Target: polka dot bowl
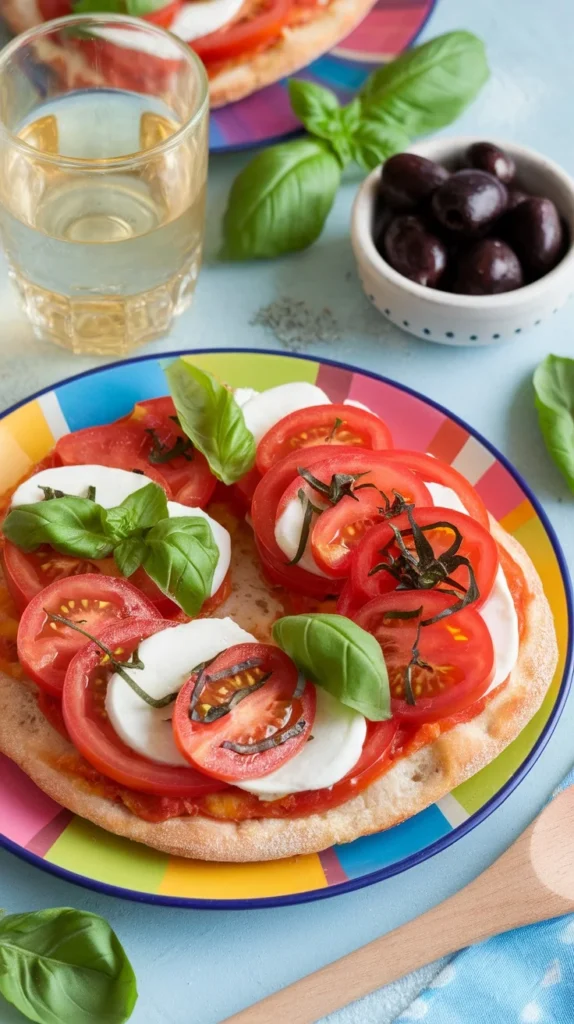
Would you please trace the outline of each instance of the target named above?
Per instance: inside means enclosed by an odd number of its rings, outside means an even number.
[[[512,155],[517,165],[517,182],[529,193],[546,196],[554,201],[569,229],[571,244],[563,259],[550,273],[533,283],[511,292],[490,296],[460,295],[421,286],[402,276],[387,263],[375,248],[372,232],[376,192],[380,171],[379,167],[367,177],[358,191],[353,208],[351,224],[351,239],[362,287],[370,301],[391,322],[421,339],[446,344],[468,346],[496,344],[516,340],[564,305],[574,292],[574,180],[555,163],[533,150],[513,143],[494,141]],[[429,140],[411,147],[410,151],[438,162],[451,169],[461,165],[462,158],[469,145],[482,139],[478,137],[449,137]]]

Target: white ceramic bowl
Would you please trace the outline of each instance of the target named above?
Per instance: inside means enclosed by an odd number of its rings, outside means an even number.
[[[494,344],[515,339],[559,309],[574,292],[574,180],[555,163],[535,151],[520,145],[489,139],[511,154],[517,166],[517,184],[530,193],[546,196],[553,200],[569,228],[571,245],[563,259],[550,273],[533,283],[513,291],[492,296],[473,296],[454,294],[418,285],[395,271],[376,250],[372,234],[375,198],[380,169],[374,170],[362,184],[354,202],[351,226],[351,239],[361,281],[366,295],[382,314],[396,325],[422,339],[445,344],[472,346]],[[460,166],[461,159],[468,146],[486,137],[435,138],[413,146],[408,150],[451,167]]]

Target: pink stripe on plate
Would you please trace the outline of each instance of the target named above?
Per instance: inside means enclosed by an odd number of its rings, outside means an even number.
[[[218,126],[230,144],[238,144],[245,141],[247,132],[250,140],[254,141],[278,134],[280,129],[281,134],[297,129],[300,124],[291,110],[287,90],[279,84],[275,84],[243,100],[217,111]]]
[[[341,403],[346,399],[349,394],[349,390],[352,385],[353,376],[352,371],[339,367],[322,364],[319,369],[318,375],[316,381],[316,385],[324,390],[333,403]]]
[[[0,754],[0,831],[5,837],[26,848],[34,837],[60,814],[62,808],[38,788],[26,774],[7,758]]]
[[[27,850],[41,857],[45,857],[46,855],[74,817],[73,813],[62,807],[59,814],[35,835],[27,845]]]
[[[339,884],[347,880],[347,876],[340,863],[333,847],[319,853],[320,862],[324,872],[328,886]]]
[[[418,26],[420,19],[420,9],[408,10],[373,10],[361,24],[351,32],[339,46],[344,49],[353,48],[365,54],[384,52],[389,53],[396,53],[404,47]]]
[[[364,404],[383,419],[391,431],[396,448],[407,448],[425,451],[445,420],[444,414],[416,398],[409,396],[393,386],[355,374],[348,397]]]
[[[504,467],[501,463],[495,463],[482,477],[475,485],[477,491],[494,517],[499,520],[511,512],[525,500],[525,494],[508,471]]]

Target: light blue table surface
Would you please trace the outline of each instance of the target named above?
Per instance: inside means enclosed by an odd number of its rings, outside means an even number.
[[[297,907],[246,912],[204,912],[138,905],[76,888],[0,851],[0,906],[11,912],[68,904],[100,913],[113,923],[135,967],[140,993],[133,1024],[216,1024],[228,1015],[415,916],[467,883],[518,835],[574,760],[574,701],[572,697],[544,754],[519,788],[487,821],[439,856],[391,880],[349,895]],[[247,157],[229,156],[213,160],[210,168],[208,249],[194,307],[178,322],[170,339],[145,351],[213,346],[282,348],[271,332],[249,324],[257,309],[282,296],[304,301],[311,311],[330,308],[340,327],[340,341],[308,347],[306,351],[353,363],[411,385],[465,418],[508,456],[536,492],[554,524],[570,564],[574,566],[574,500],[547,457],[538,431],[531,389],[532,369],[549,352],[574,355],[574,304],[535,330],[503,348],[459,349],[420,342],[388,325],[365,300],[355,274],[348,232],[350,210],[358,179],[350,177],[341,191],[321,241],[305,254],[259,265],[221,265],[214,260],[219,222],[230,182]],[[475,105],[456,125],[456,132],[515,140],[541,149],[574,173],[573,93],[574,3],[570,0],[441,0],[425,29],[424,39],[454,28],[470,28],[486,40],[493,75]],[[97,363],[95,359],[75,358],[35,342],[14,301],[1,265],[0,406],[5,407],[37,389]],[[372,1000],[353,1019],[365,1024],[385,1024],[389,1016]],[[1,1004],[1,1024],[13,1024],[24,1019]],[[334,1024],[348,1024],[350,1011],[332,1018]]]

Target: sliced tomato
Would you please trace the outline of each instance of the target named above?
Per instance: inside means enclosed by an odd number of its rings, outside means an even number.
[[[219,655],[203,673],[194,674],[181,690],[177,698],[173,718],[174,737],[182,755],[195,767],[219,780],[232,782],[258,778],[268,774],[291,759],[306,743],[315,718],[316,694],[313,684],[304,683],[300,693],[298,670],[289,657],[278,648],[271,645],[252,643],[233,646]],[[236,703],[229,710],[209,722],[208,716],[219,708],[227,708],[235,696]],[[241,750],[228,748],[229,743],[237,745]],[[248,691],[239,699],[239,691]],[[268,749],[257,750],[268,743]],[[281,742],[282,735],[290,737]]]
[[[182,0],[173,0],[163,6],[142,16],[143,20],[167,29],[170,27],[176,15],[182,7]]]
[[[72,14],[72,5],[71,0],[38,0],[38,7],[43,20],[48,21],[57,18]]]
[[[392,447],[392,437],[387,425],[373,413],[353,406],[342,404],[333,404],[304,408],[285,416],[264,435],[257,448],[257,468],[262,475],[280,460],[295,450],[321,445],[356,447],[370,449],[386,449]]]
[[[465,477],[450,465],[427,453],[409,450],[394,449],[387,453],[388,458],[402,462],[419,475],[427,482],[440,484],[454,490],[469,514],[489,530],[489,518],[486,506],[475,489]]]
[[[26,674],[49,693],[57,696],[61,694],[68,665],[76,652],[88,642],[84,635],[61,623],[50,619],[48,613],[56,614],[77,623],[84,630],[97,637],[114,622],[132,617],[152,619],[160,617],[152,603],[127,581],[94,574],[74,576],[52,584],[35,597],[26,608],[20,621],[18,633],[18,656]]]
[[[343,578],[349,574],[352,553],[363,536],[375,523],[392,514],[392,503],[403,499],[410,504],[427,506],[432,498],[421,478],[400,463],[387,461],[386,453],[361,449],[341,449],[340,453],[333,454],[328,460],[313,462],[310,472],[320,485],[326,486],[340,474],[356,476],[354,497],[344,497],[333,506],[329,506],[324,494],[301,476],[296,476],[282,496],[277,507],[276,523],[291,502],[299,502],[301,491],[318,507],[324,506],[324,511],[315,518],[310,538],[312,557],[320,570],[333,578]]]
[[[462,711],[485,693],[494,675],[494,650],[489,631],[481,615],[472,606],[418,629],[422,621],[433,618],[452,605],[452,598],[435,591],[396,591],[365,604],[354,620],[375,637],[381,645],[388,671],[393,715],[412,724],[436,721]],[[412,661],[415,646],[418,651],[418,663],[411,668],[411,684],[414,703],[408,701],[405,687],[408,668]],[[408,616],[420,609],[420,615],[404,618],[398,617],[402,611]]]
[[[282,29],[289,19],[293,0],[264,0],[256,14],[250,13],[244,16],[240,14],[234,21],[218,30],[192,41],[190,45],[205,64],[223,62],[257,49],[263,46],[281,34]]]
[[[414,509],[414,518],[437,556],[445,553],[455,541],[457,530],[462,539],[456,553],[469,561],[475,576],[479,592],[477,607],[484,603],[492,591],[499,563],[497,546],[491,534],[477,521],[466,515],[447,508],[432,507]],[[404,514],[390,522],[381,523],[368,532],[357,548],[352,561],[350,576],[354,600],[364,602],[382,594],[396,589],[397,581],[392,574],[379,566],[400,554],[393,528],[400,531],[406,548],[414,551],[414,542],[408,516]],[[450,572],[450,578],[466,590],[470,579],[467,567],[462,565]],[[439,590],[452,589],[447,580],[438,583]],[[436,584],[429,582],[428,589]],[[456,600],[451,596],[451,604]]]
[[[336,581],[326,580],[297,566],[288,566],[286,557],[279,547],[275,539],[275,523],[278,504],[285,490],[298,474],[298,468],[302,465],[307,468],[333,454],[329,445],[306,449],[304,452],[296,451],[285,457],[264,475],[256,488],[251,506],[251,517],[259,551],[262,557],[264,569],[272,581],[289,589],[316,597],[324,597],[337,592],[341,584]],[[338,454],[354,452],[358,449],[342,448]]]
[[[112,423],[104,426],[87,428],[64,436],[58,441],[54,450],[54,466],[83,465],[101,465],[145,475],[164,488],[169,499],[173,497],[173,493],[163,473],[148,461],[136,435],[133,430],[122,424]]]
[[[196,797],[223,788],[220,783],[190,767],[178,767],[157,763],[138,755],[120,740],[110,723],[105,710],[106,684],[110,674],[103,661],[105,657],[97,646],[90,642],[79,650],[70,663],[65,679],[62,696],[62,707],[65,724],[72,742],[87,761],[101,773],[121,784],[137,791],[175,797]],[[143,639],[173,625],[158,619],[134,619],[111,626],[98,638],[114,651],[121,651],[122,658],[128,659]]]

